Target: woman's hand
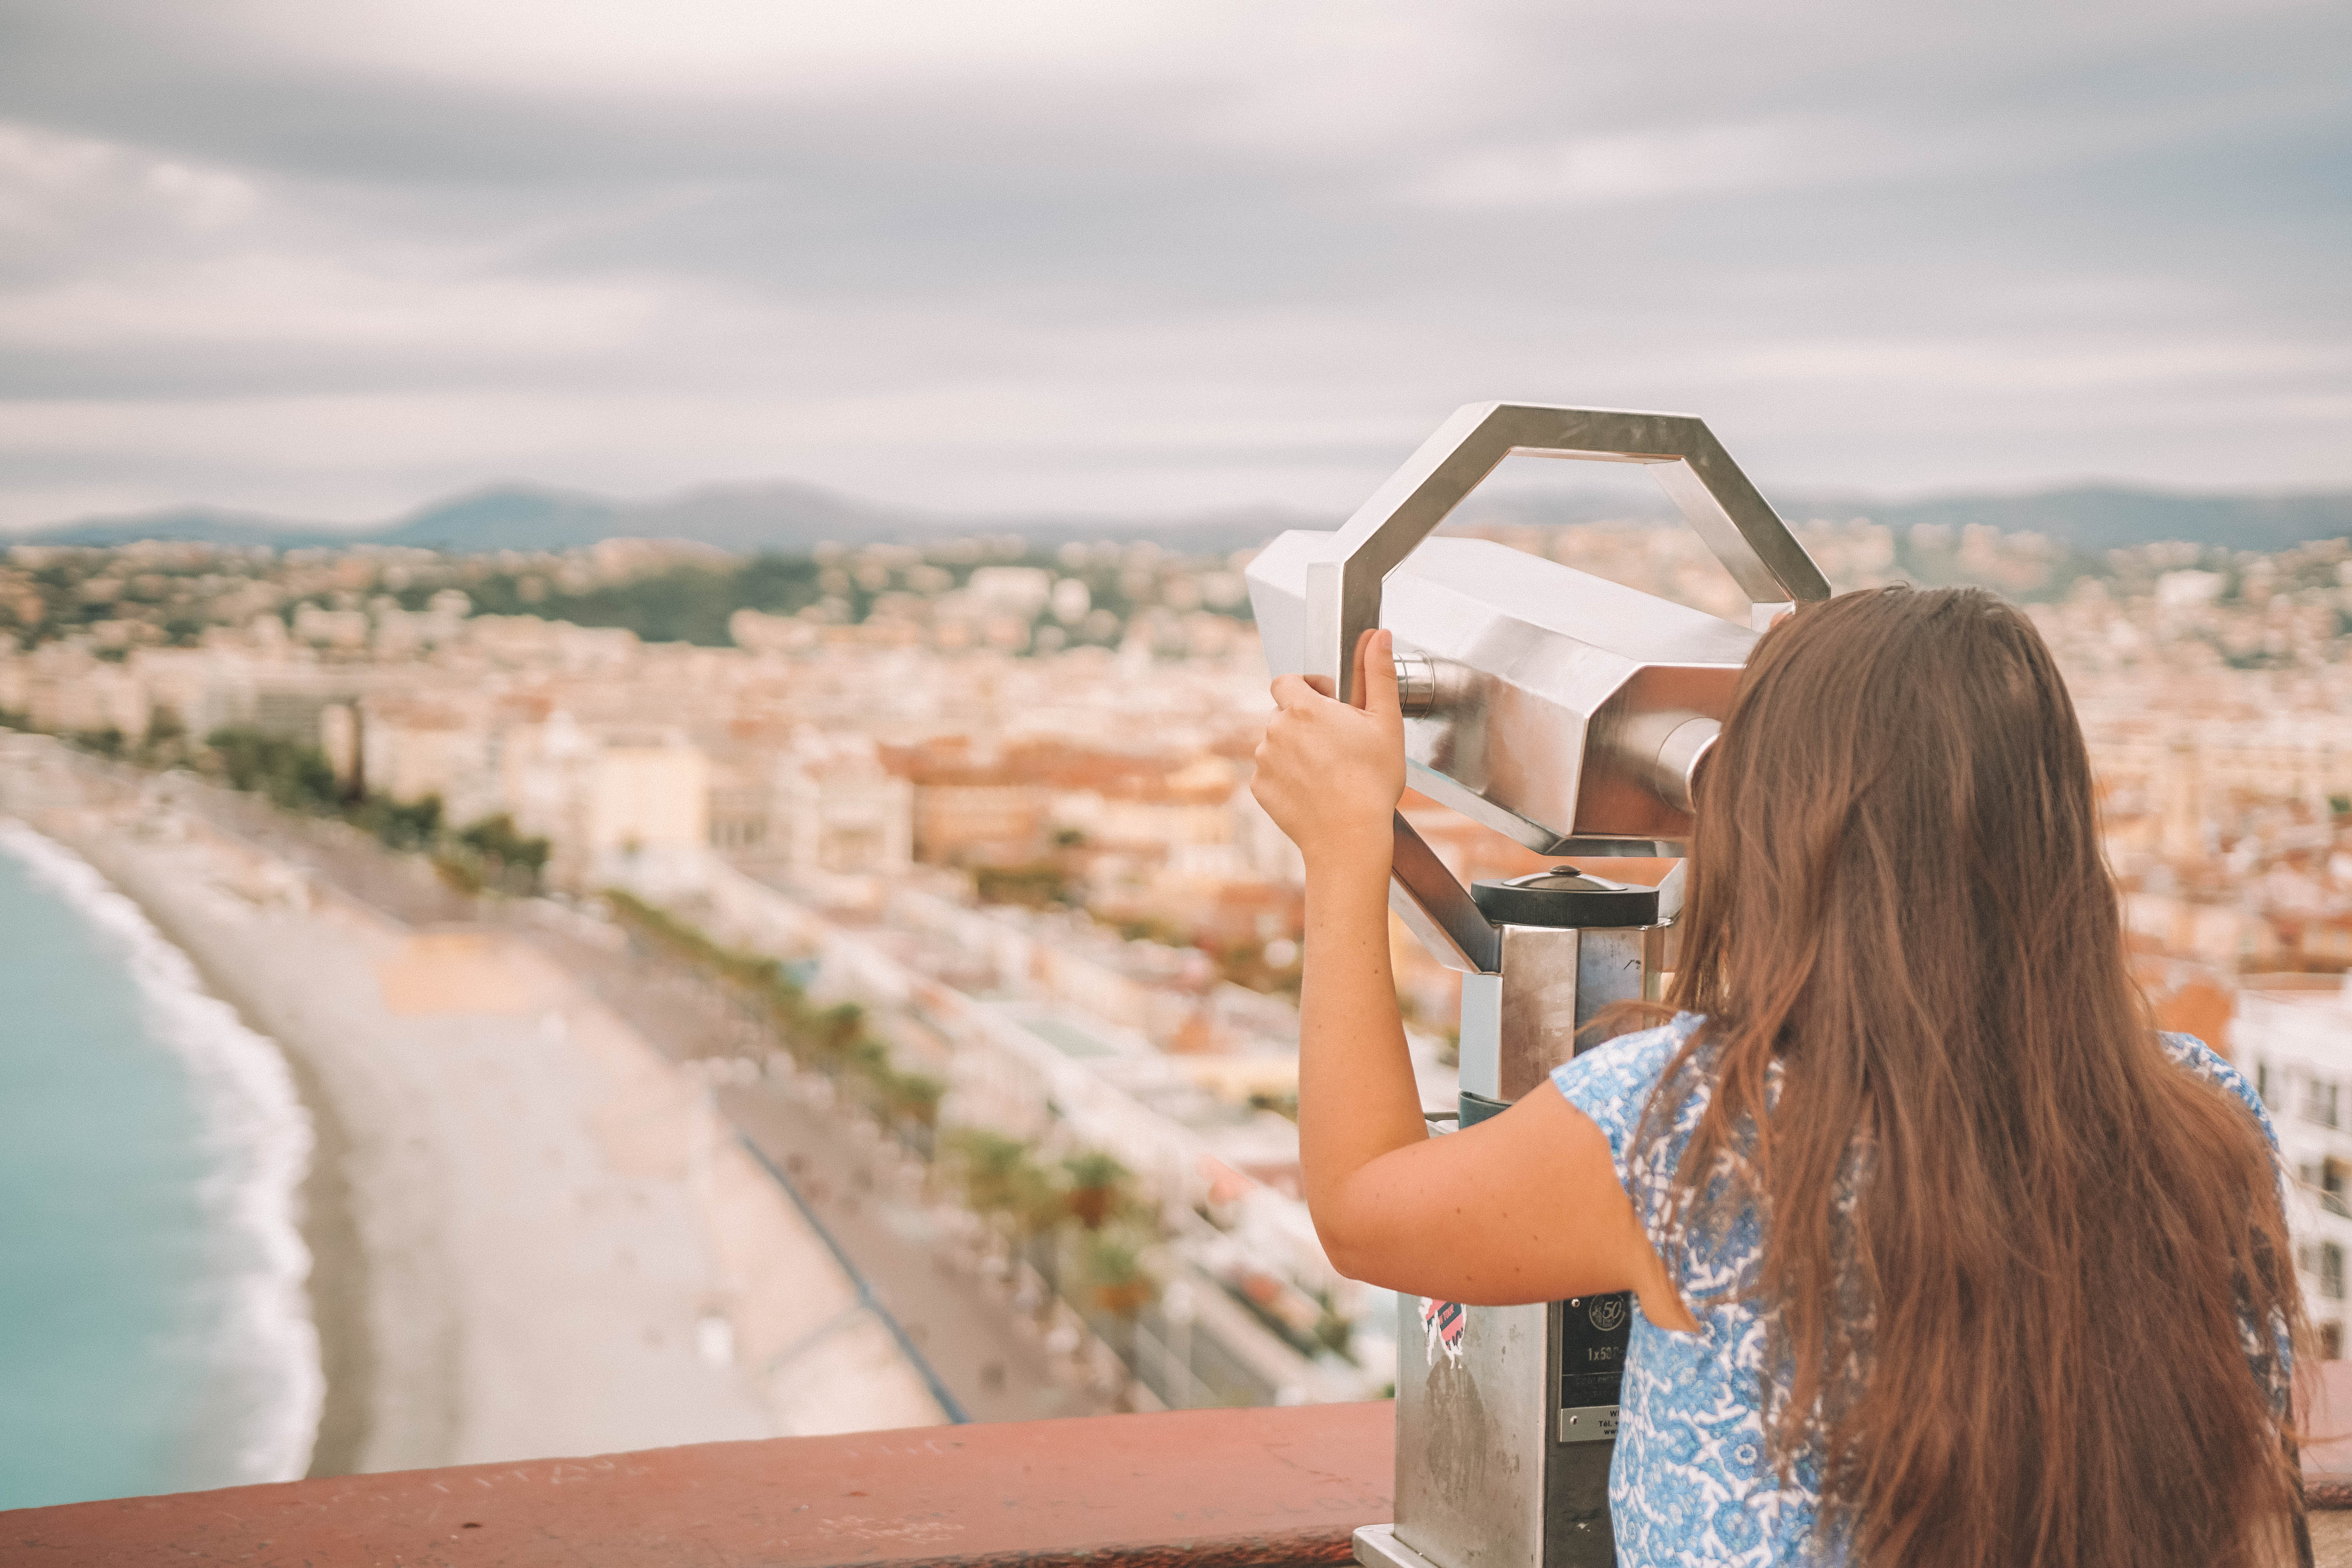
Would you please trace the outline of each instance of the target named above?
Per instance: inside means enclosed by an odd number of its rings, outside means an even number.
[[[1328,679],[1285,675],[1272,684],[1277,710],[1256,752],[1253,794],[1276,825],[1297,843],[1310,865],[1336,857],[1373,856],[1384,869],[1392,849],[1391,816],[1404,786],[1402,724],[1389,632],[1364,632],[1354,649],[1356,706],[1334,700]]]

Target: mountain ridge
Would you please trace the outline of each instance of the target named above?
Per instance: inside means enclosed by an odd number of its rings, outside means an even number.
[[[0,543],[109,545],[154,539],[291,548],[382,544],[471,552],[563,550],[623,537],[685,539],[742,553],[804,552],[819,543],[912,543],[974,534],[1019,534],[1040,543],[1109,539],[1149,540],[1202,554],[1248,547],[1287,527],[1337,526],[1338,521],[1268,505],[1153,520],[1100,514],[947,514],[870,502],[797,481],[704,486],[646,502],[625,502],[581,491],[520,481],[503,481],[446,496],[378,524],[347,527],[196,504],[123,516],[87,518],[0,536]],[[2311,540],[2352,535],[2352,490],[2290,492],[2190,492],[2106,482],[2017,492],[1958,492],[1901,500],[1829,491],[1783,491],[1776,506],[1790,521],[1864,518],[1896,528],[1923,524],[2040,532],[2082,552],[2169,541],[2269,552]],[[1661,495],[1653,506],[1570,490],[1481,493],[1474,514],[1482,521],[1542,524],[1605,521],[1670,521],[1675,515]]]

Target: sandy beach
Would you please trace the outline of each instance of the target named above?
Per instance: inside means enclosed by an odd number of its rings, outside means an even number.
[[[311,1468],[315,1475],[615,1451],[686,1442],[923,1425],[943,1418],[927,1386],[814,1232],[713,1114],[709,1088],[688,1068],[665,1059],[537,948],[526,929],[409,926],[353,900],[173,801],[169,782],[119,782],[45,741],[0,737],[0,814],[13,815],[88,859],[190,956],[210,987],[283,1049],[316,1124],[316,1152],[302,1196],[328,1393]]]

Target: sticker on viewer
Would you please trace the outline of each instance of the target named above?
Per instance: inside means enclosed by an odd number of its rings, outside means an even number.
[[[1421,1301],[1421,1317],[1425,1331],[1425,1353],[1428,1363],[1433,1365],[1441,1347],[1451,1364],[1458,1364],[1463,1354],[1461,1342],[1466,1320],[1465,1309],[1458,1303],[1423,1298]]]

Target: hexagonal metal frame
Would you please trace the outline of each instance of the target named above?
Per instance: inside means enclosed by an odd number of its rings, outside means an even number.
[[[1382,584],[1387,575],[1510,455],[1643,465],[1749,600],[1759,628],[1784,606],[1830,597],[1830,585],[1804,549],[1701,420],[1692,416],[1490,402],[1462,406],[1354,513],[1335,537],[1327,558],[1309,563],[1307,579],[1307,659],[1308,671],[1331,676],[1343,698],[1352,690],[1352,651],[1360,633],[1379,625]]]
[[[1692,416],[1490,402],[1461,407],[1356,511],[1305,571],[1305,671],[1330,676],[1343,700],[1352,695],[1353,649],[1361,632],[1379,626],[1384,581],[1506,458],[1516,455],[1643,465],[1749,600],[1752,628],[1761,631],[1781,610],[1830,597],[1831,586],[1811,557],[1700,418]],[[1391,905],[1441,963],[1467,973],[1494,974],[1500,965],[1500,933],[1400,813],[1395,819]],[[1604,854],[1666,852],[1671,847],[1570,840],[1561,847]],[[1661,916],[1670,921],[1680,907],[1681,867],[1661,886]]]

